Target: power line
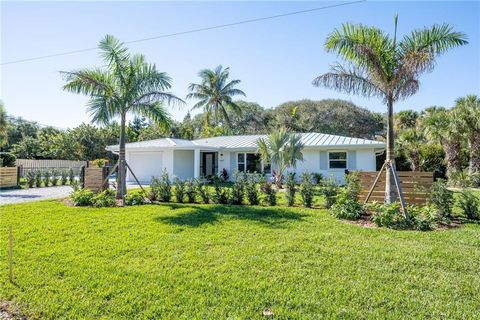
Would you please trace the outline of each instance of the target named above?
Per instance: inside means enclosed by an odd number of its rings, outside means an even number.
[[[239,21],[231,23],[212,26],[167,34],[123,42],[126,44],[136,43],[171,37],[188,34],[223,28],[256,22],[284,17],[312,12],[327,9],[344,6],[365,2],[368,0],[358,0],[356,1],[346,2],[344,3],[319,7],[275,15],[251,19]],[[20,63],[37,60],[73,54],[86,52],[95,50],[99,47],[92,47],[88,48],[59,53],[23,59],[10,61],[2,63],[0,65],[6,65]]]

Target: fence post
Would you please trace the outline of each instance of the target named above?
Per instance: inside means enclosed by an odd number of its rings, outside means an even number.
[[[108,176],[109,171],[109,167],[105,166],[103,167],[102,168],[102,181],[105,181],[104,185],[102,186],[103,190],[108,189],[109,187],[109,183],[107,178]]]
[[[17,166],[17,187],[20,186],[20,179],[22,175],[23,167],[23,165],[19,165],[21,166]]]
[[[79,182],[80,186],[83,190],[84,187],[85,177],[85,166],[81,166],[79,176]]]

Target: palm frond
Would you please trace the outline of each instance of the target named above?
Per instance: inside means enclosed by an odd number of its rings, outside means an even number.
[[[159,101],[155,101],[150,103],[143,103],[135,105],[130,111],[135,114],[143,116],[151,120],[157,124],[162,130],[169,130],[173,122],[170,115],[164,107]]]

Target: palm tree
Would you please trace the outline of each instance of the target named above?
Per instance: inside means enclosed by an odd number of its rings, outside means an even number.
[[[0,148],[7,144],[8,140],[7,129],[7,114],[6,112],[2,101],[0,101]]]
[[[480,98],[475,95],[466,95],[468,96],[457,99],[455,108],[453,109],[454,117],[459,123],[462,133],[468,137],[470,151],[469,160],[469,175],[480,174]]]
[[[210,116],[213,112],[214,120],[216,125],[225,125],[228,129],[231,126],[229,117],[227,111],[227,107],[238,114],[241,114],[241,107],[231,98],[238,95],[245,96],[245,94],[242,90],[235,88],[241,81],[239,80],[234,80],[228,81],[229,73],[229,68],[223,69],[221,65],[219,65],[213,70],[205,69],[200,71],[199,74],[201,80],[200,84],[191,83],[188,88],[190,92],[187,96],[188,99],[192,98],[201,100],[195,104],[192,109],[202,108],[206,114],[205,121],[205,126],[208,127],[210,119]]]
[[[301,140],[301,136],[297,134],[289,133],[284,129],[280,129],[279,131],[275,131],[266,138],[260,138],[257,142],[258,152],[264,162],[274,164],[277,169],[277,175],[275,175],[275,183],[278,189],[281,189],[283,173],[289,168],[296,168],[297,161],[303,161],[303,153],[302,153],[304,146]]]
[[[393,105],[397,101],[402,100],[416,93],[419,88],[419,76],[423,73],[433,70],[436,58],[450,49],[467,44],[466,37],[463,33],[453,31],[452,27],[447,24],[437,25],[419,30],[415,30],[398,41],[397,36],[397,27],[398,17],[394,16],[394,33],[393,38],[378,28],[361,25],[343,24],[342,28],[334,30],[326,40],[325,47],[328,52],[334,52],[346,61],[348,65],[335,64],[331,71],[316,78],[312,83],[316,86],[321,86],[343,92],[356,94],[368,97],[379,97],[386,103],[388,112],[387,133],[387,149],[385,165],[386,173],[385,203],[390,203],[396,200],[395,185],[399,194],[405,216],[405,206],[399,184],[395,184],[396,172],[394,157]]]
[[[452,112],[447,110],[443,107],[430,107],[425,110],[425,115],[423,116],[422,125],[427,136],[432,140],[440,143],[445,151],[447,163],[447,176],[451,177],[461,169],[461,164],[460,153],[462,145],[461,143],[462,139],[460,128],[457,121],[455,121],[455,116]]]
[[[118,183],[116,197],[123,200],[126,193],[125,136],[126,118],[127,114],[139,115],[150,119],[164,128],[168,128],[172,121],[164,106],[164,102],[168,104],[173,103],[184,103],[181,99],[166,91],[171,88],[171,79],[166,73],[157,71],[155,64],[147,63],[143,55],[131,55],[125,45],[111,35],[107,35],[99,44],[101,55],[106,65],[104,68],[84,69],[68,72],[62,72],[66,83],[63,88],[68,91],[89,96],[88,109],[92,117],[92,122],[100,124],[107,124],[113,119],[119,117],[120,121],[119,156],[118,169]]]
[[[402,149],[410,165],[412,171],[419,171],[421,159],[420,158],[420,151],[422,146],[426,143],[425,138],[421,130],[417,126],[412,128],[407,128],[401,131],[398,136],[398,143],[399,149]]]

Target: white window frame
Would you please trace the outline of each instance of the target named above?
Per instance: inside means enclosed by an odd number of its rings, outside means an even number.
[[[244,164],[243,162],[244,171],[241,171],[245,173],[246,173],[247,161],[247,154],[259,154],[255,152],[237,152],[235,153],[236,163],[235,170],[239,171],[238,170],[238,167],[239,163],[238,158],[238,154],[244,154]],[[259,174],[264,173],[265,167],[263,159],[261,159],[261,164],[262,172],[256,172]],[[272,168],[271,167],[270,173],[266,174],[269,175],[270,175],[272,170]]]
[[[328,167],[329,170],[337,171],[341,171],[348,170],[348,151],[342,150],[330,150],[332,151],[328,151],[327,155]],[[346,166],[345,168],[331,168],[330,165],[330,153],[338,153],[340,152],[345,153],[346,157],[345,156]],[[332,160],[335,161],[337,160]]]

